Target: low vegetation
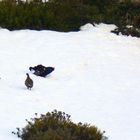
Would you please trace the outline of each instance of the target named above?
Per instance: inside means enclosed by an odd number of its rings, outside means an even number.
[[[131,0],[127,0],[124,2],[119,2],[119,0],[49,0],[45,2],[42,2],[42,0],[33,0],[30,2],[24,2],[20,0],[4,0],[0,2],[0,25],[2,28],[6,28],[10,30],[24,29],[28,29],[43,30],[45,29],[61,31],[74,31],[79,30],[79,27],[87,23],[98,23],[102,22],[105,23],[109,23],[117,25],[119,27],[124,27],[127,25],[133,25],[134,28],[136,28],[140,29],[140,3],[138,2],[131,2]]]
[[[60,111],[54,110],[53,112],[49,112],[44,115],[42,115],[39,117],[32,118],[31,121],[29,121],[27,120],[28,123],[26,127],[22,129],[17,128],[17,132],[11,132],[13,133],[23,140],[107,140],[107,137],[104,136],[104,132],[101,132],[96,126],[92,126],[88,124],[84,124],[80,123],[76,124],[71,121],[70,119],[70,115],[66,114],[65,113]]]

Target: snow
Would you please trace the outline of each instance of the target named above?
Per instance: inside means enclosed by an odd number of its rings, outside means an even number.
[[[0,29],[0,62],[1,66],[0,73],[0,95],[0,140],[17,140],[20,139],[10,133],[16,130],[16,126],[22,128],[27,124],[25,120],[35,116],[34,113],[42,114],[55,109],[66,112],[71,115],[72,121],[78,123],[78,122],[89,123],[92,125],[96,125],[100,130],[106,131],[105,135],[109,137],[109,140],[139,140],[140,136],[139,130],[140,128],[140,61],[140,38],[120,35],[118,36],[109,32],[116,27],[113,25],[100,24],[93,26],[89,24],[83,26],[79,32],[71,32],[39,31],[28,30],[10,31],[4,29]],[[46,66],[51,66],[55,67],[55,71],[46,78],[37,77],[30,72],[28,67],[42,64]],[[26,77],[26,73],[29,73],[34,82],[34,86],[31,91],[26,88],[24,84]]]

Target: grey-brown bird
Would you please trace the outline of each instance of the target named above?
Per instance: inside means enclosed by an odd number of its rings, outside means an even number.
[[[33,81],[30,77],[28,73],[26,73],[27,77],[25,81],[25,86],[26,84],[27,89],[31,90],[31,89],[33,86]]]

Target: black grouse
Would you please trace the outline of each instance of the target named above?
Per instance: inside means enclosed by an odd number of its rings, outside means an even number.
[[[25,81],[25,86],[26,84],[27,89],[30,89],[30,91],[33,86],[33,81],[30,77],[28,73],[26,73],[27,77]]]
[[[46,67],[42,65],[36,65],[38,66],[30,67],[29,68],[30,71],[34,71],[34,74],[38,76],[45,77],[55,70],[55,68],[53,67]]]

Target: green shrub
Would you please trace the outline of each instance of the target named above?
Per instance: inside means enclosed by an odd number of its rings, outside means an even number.
[[[140,28],[140,3],[132,3],[129,1],[121,3],[117,0],[50,0],[47,2],[42,2],[42,0],[34,0],[31,2],[24,2],[20,0],[2,0],[4,1],[0,1],[0,27],[10,29],[8,30],[26,29],[43,30],[48,29],[46,30],[68,31],[74,31],[79,30],[79,27],[87,23],[101,23],[99,22],[115,24],[120,27],[121,26],[132,25],[136,28]]]
[[[42,115],[38,118],[39,117],[32,118],[31,121],[27,121],[28,123],[26,127],[22,129],[17,128],[17,132],[12,132],[15,134],[23,140],[107,140],[107,137],[104,136],[104,132],[101,132],[97,127],[86,124],[79,123],[77,124],[73,123],[70,119],[70,115],[66,114],[65,113],[60,111],[54,110],[55,111],[51,112],[46,113],[48,114]]]

